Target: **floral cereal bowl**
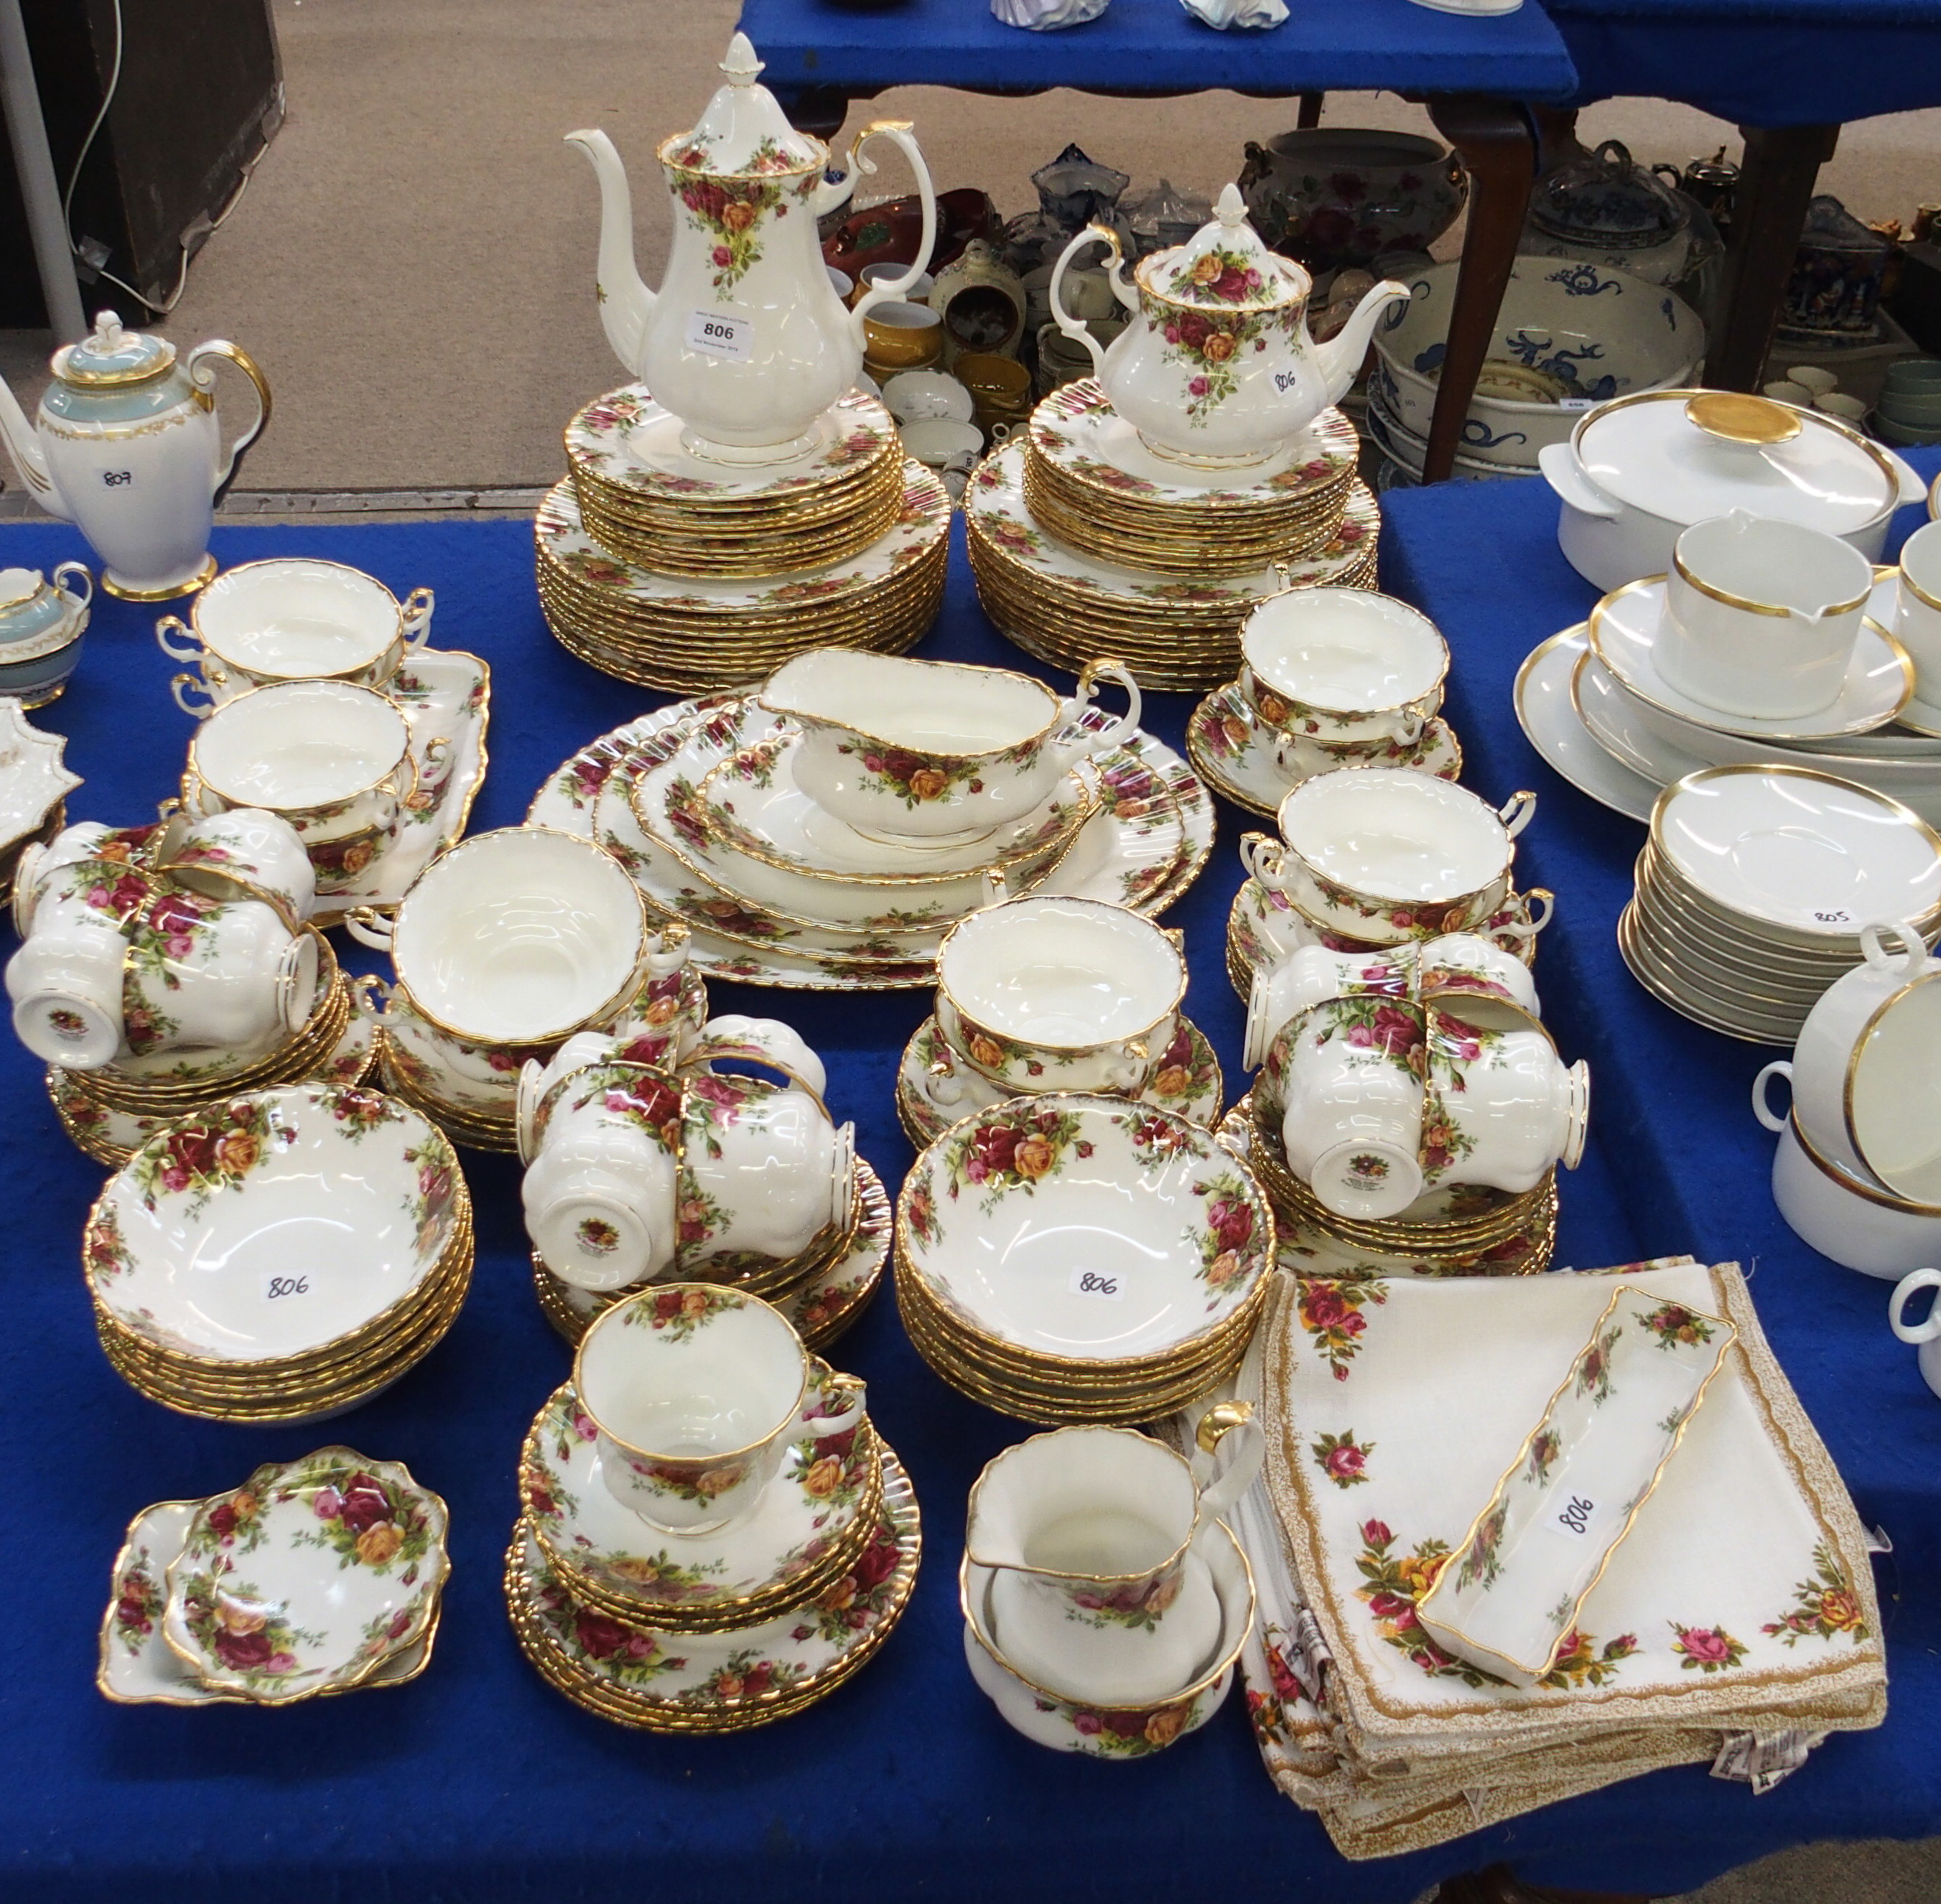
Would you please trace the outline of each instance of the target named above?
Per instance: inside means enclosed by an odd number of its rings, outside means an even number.
[[[1246,1325],[1274,1259],[1273,1219],[1248,1171],[1203,1129],[1174,1114],[1116,1098],[1054,1092],[1006,1102],[956,1123],[919,1155],[903,1187],[898,1215],[899,1273],[915,1279],[928,1301],[972,1339],[1042,1367],[1087,1371],[1162,1368],[1188,1359],[1209,1337]]]
[[[264,1704],[284,1704],[360,1685],[423,1636],[436,1615],[448,1568],[446,1504],[399,1464],[370,1459],[345,1447],[329,1447],[294,1462],[260,1466],[240,1488],[203,1502],[191,1522],[181,1552],[169,1566],[162,1635],[205,1685]]]
[[[250,1093],[170,1126],[148,1141],[109,1181],[90,1214],[84,1236],[84,1268],[96,1305],[118,1331],[174,1360],[219,1372],[340,1365],[357,1349],[405,1322],[455,1245],[469,1242],[469,1200],[452,1148],[443,1134],[401,1101],[374,1091],[310,1085]]]
[[[1588,405],[1635,392],[1679,387],[1695,381],[1706,342],[1703,322],[1675,293],[1621,267],[1533,255],[1517,260],[1499,313],[1482,377],[1462,428],[1461,453],[1482,462],[1533,469],[1544,445],[1566,442]],[[1455,294],[1457,264],[1431,265],[1411,278],[1411,301],[1390,309],[1374,338],[1379,363],[1371,377],[1371,393],[1407,432],[1428,438]]]

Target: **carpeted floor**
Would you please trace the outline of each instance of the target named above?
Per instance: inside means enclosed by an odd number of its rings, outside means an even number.
[[[164,332],[182,344],[224,335],[248,347],[272,380],[277,416],[246,467],[249,490],[425,489],[543,484],[561,473],[560,427],[576,406],[623,379],[602,338],[591,296],[598,200],[591,173],[560,136],[577,126],[604,125],[634,169],[640,264],[653,282],[668,229],[662,194],[642,189],[659,139],[689,124],[709,92],[736,10],[735,0],[578,0],[570,8],[519,0],[275,0],[289,85],[289,120],[229,222],[209,240]],[[980,184],[1008,213],[1030,203],[1028,174],[1072,139],[1145,184],[1159,175],[1211,193],[1239,169],[1243,140],[1268,136],[1292,122],[1290,107],[1224,95],[1131,104],[1064,93],[1009,102],[916,87],[883,96],[851,121],[891,113],[913,120],[938,188]],[[1698,1894],[1703,1904],[1927,1904],[1941,1894],[1941,1839],[1918,1844],[1814,1845],[1728,1875]],[[1917,203],[1941,199],[1941,112],[1888,117],[1848,128],[1821,184],[1865,218],[1910,217]],[[1587,112],[1579,130],[1586,142],[1622,136],[1640,159],[1680,160],[1737,141],[1732,127],[1663,102],[1619,101]],[[1385,96],[1333,96],[1326,122],[1428,129],[1420,110]],[[30,410],[44,380],[45,338],[0,332],[0,368]]]

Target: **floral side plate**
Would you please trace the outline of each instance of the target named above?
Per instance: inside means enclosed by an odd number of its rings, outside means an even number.
[[[1152,915],[1164,911],[1197,879],[1212,851],[1217,818],[1207,789],[1179,754],[1142,732],[1099,762],[1101,807],[1044,890],[1107,898]],[[934,965],[928,958],[872,963],[850,955],[805,954],[789,944],[755,943],[716,930],[699,928],[691,941],[691,963],[711,976],[782,988],[846,992],[924,987],[934,984]],[[739,697],[723,695],[671,704],[588,743],[549,777],[529,807],[526,823],[595,838],[598,802],[610,786],[617,803],[636,751],[670,729],[736,702]],[[679,914],[650,886],[646,894],[662,912]]]
[[[1035,409],[1030,426],[1031,445],[1038,454],[1090,487],[1108,488],[1133,500],[1200,511],[1255,510],[1308,496],[1352,474],[1360,448],[1353,424],[1337,409],[1328,410],[1264,463],[1249,466],[1241,482],[1230,472],[1198,470],[1155,457],[1131,425],[1118,416],[1096,379],[1086,378],[1056,389]]]
[[[1428,721],[1414,743],[1394,743],[1377,755],[1352,759],[1328,757],[1316,743],[1305,743],[1304,764],[1285,769],[1275,759],[1273,744],[1238,685],[1230,683],[1202,700],[1189,719],[1186,736],[1188,755],[1196,770],[1217,792],[1248,811],[1272,820],[1286,793],[1315,773],[1344,766],[1368,765],[1405,767],[1453,781],[1460,775],[1463,754],[1453,731],[1439,716]]]
[[[960,1117],[992,1108],[1011,1094],[968,1065],[958,1062],[932,1016],[924,1022],[905,1047],[897,1074],[895,1103],[906,1132],[919,1147],[928,1144]],[[1219,1119],[1224,1083],[1218,1059],[1209,1043],[1198,1028],[1182,1016],[1177,1036],[1150,1085],[1129,1101],[1172,1112],[1202,1126],[1212,1126]],[[947,1106],[937,1101],[936,1067],[948,1066],[947,1078],[958,1086],[960,1096]]]
[[[1181,1356],[1189,1345],[1221,1327],[1252,1300],[1273,1262],[1274,1224],[1264,1196],[1249,1172],[1206,1130],[1169,1113],[1092,1094],[1055,1093],[1012,1100],[954,1124],[917,1157],[899,1201],[899,1274],[914,1276],[928,1298],[973,1334],[1031,1355],[1079,1362]]]
[[[549,1679],[606,1715],[634,1724],[674,1729],[725,1729],[723,1722],[793,1710],[840,1682],[873,1655],[902,1617],[921,1559],[921,1522],[914,1490],[894,1451],[883,1446],[883,1494],[877,1524],[849,1572],[814,1600],[759,1626],[712,1634],[671,1634],[616,1619],[576,1601],[522,1520],[507,1559],[506,1590],[515,1633]]]
[[[37,729],[26,720],[18,698],[0,698],[0,852],[14,845],[39,828],[55,804],[84,784],[81,778],[66,769],[62,761],[66,737]]]
[[[180,1551],[168,1565],[161,1631],[169,1646],[207,1685],[258,1703],[283,1704],[363,1684],[391,1657],[425,1637],[448,1568],[446,1505],[399,1464],[370,1459],[345,1447],[330,1447],[292,1462],[261,1466],[240,1488],[201,1502],[191,1517]]]
[[[1443,1649],[1518,1685],[1533,1686],[1550,1672],[1588,1597],[1671,1459],[1738,1333],[1729,1321],[1620,1285],[1515,1459],[1417,1607],[1417,1622]]]
[[[555,1390],[535,1420],[524,1444],[518,1481],[526,1521],[546,1556],[567,1578],[583,1577],[592,1591],[637,1607],[643,1619],[661,1614],[680,1624],[683,1611],[705,1613],[733,1602],[772,1597],[794,1580],[815,1574],[833,1550],[848,1542],[857,1516],[873,1511],[880,1502],[875,1433],[864,1423],[833,1438],[803,1437],[786,1455],[783,1467],[752,1511],[727,1527],[706,1535],[663,1535],[619,1502],[605,1482],[596,1431],[570,1382]],[[811,1384],[819,1392],[830,1380],[827,1367],[818,1364]]]
[[[702,460],[685,449],[681,421],[652,399],[645,386],[634,383],[608,393],[578,411],[566,428],[568,457],[604,480],[645,498],[677,505],[750,505],[840,481],[879,455],[897,436],[893,418],[884,405],[859,389],[851,391],[817,420],[820,440],[812,449],[781,463],[740,466]]]
[[[181,1551],[191,1521],[206,1501],[191,1499],[160,1503],[144,1510],[130,1526],[112,1569],[110,1597],[101,1623],[96,1685],[102,1696],[114,1703],[184,1705],[251,1703],[243,1695],[209,1686],[168,1646],[161,1633],[168,1566]],[[430,1663],[438,1624],[436,1612],[420,1638],[388,1655],[365,1685],[372,1688],[402,1685],[420,1676]]]

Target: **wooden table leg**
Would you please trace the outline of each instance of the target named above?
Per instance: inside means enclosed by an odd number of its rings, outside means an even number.
[[[1508,1866],[1498,1863],[1478,1872],[1464,1873],[1444,1882],[1435,1894],[1435,1904],[1650,1904],[1649,1898],[1637,1894],[1562,1890],[1524,1884]]]
[[[1758,387],[1819,169],[1832,155],[1840,127],[1823,124],[1768,129],[1741,127],[1744,147],[1741,174],[1735,193],[1726,262],[1725,319],[1707,353],[1706,381],[1715,387],[1749,391]]]
[[[1450,476],[1461,433],[1518,250],[1531,190],[1536,145],[1525,110],[1514,102],[1480,95],[1430,95],[1425,102],[1437,130],[1448,139],[1471,176],[1467,228],[1425,461],[1424,481],[1435,482]]]
[[[1301,130],[1313,129],[1319,126],[1325,95],[1324,92],[1304,92],[1300,94],[1296,127]]]

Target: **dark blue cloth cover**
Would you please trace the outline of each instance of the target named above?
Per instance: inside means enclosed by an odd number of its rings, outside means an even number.
[[[724,1740],[664,1740],[625,1731],[572,1708],[524,1665],[504,1615],[499,1583],[522,1433],[570,1359],[535,1307],[512,1161],[465,1154],[476,1198],[480,1260],[469,1304],[447,1341],[388,1395],[325,1429],[258,1430],[185,1420],[140,1398],[114,1376],[94,1339],[78,1260],[81,1222],[103,1174],[66,1141],[26,1053],[0,1035],[5,1203],[0,1222],[0,1548],[9,1588],[0,1628],[0,1898],[29,1899],[433,1904],[496,1899],[819,1899],[1284,1898],[1404,1904],[1444,1875],[1505,1858],[1541,1882],[1665,1894],[1796,1840],[1941,1831],[1940,1408],[1883,1319],[1887,1288],[1811,1255],[1779,1221],[1766,1187],[1771,1144],[1747,1110],[1747,1083],[1764,1054],[1691,1028],[1639,992],[1612,938],[1641,830],[1565,787],[1534,759],[1512,717],[1509,685],[1520,658],[1593,599],[1554,547],[1555,501],[1534,482],[1449,485],[1390,499],[1382,552],[1387,585],[1431,612],[1456,651],[1450,714],[1466,747],[1468,783],[1493,799],[1529,785],[1542,795],[1518,868],[1560,896],[1538,967],[1548,1013],[1567,1056],[1588,1056],[1596,1077],[1591,1154],[1563,1187],[1560,1263],[1587,1266],[1677,1251],[1745,1262],[1766,1329],[1868,1520],[1889,1530],[1897,1551],[1878,1565],[1891,1657],[1893,1713],[1884,1730],[1836,1738],[1768,1797],[1690,1768],[1665,1771],[1407,1859],[1351,1868],[1264,1776],[1237,1698],[1203,1731],[1148,1762],[1109,1764],[1047,1753],[1008,1731],[964,1668],[954,1585],[967,1486],[986,1459],[1024,1430],[956,1396],[919,1362],[885,1297],[836,1352],[869,1380],[874,1417],[910,1466],[924,1509],[928,1551],[911,1610],[882,1657],[827,1704],[770,1730]],[[147,1502],[234,1486],[257,1463],[335,1440],[406,1463],[451,1504],[454,1566],[433,1667],[411,1688],[275,1710],[115,1707],[91,1685],[109,1563],[127,1520]],[[563,757],[652,700],[571,660],[548,638],[533,594],[529,528],[501,524],[219,529],[222,561],[312,552],[438,591],[436,639],[492,662],[491,769],[473,827],[510,825]],[[170,703],[151,610],[101,601],[75,684],[37,721],[69,735],[75,817],[138,821],[176,784],[190,726]],[[778,1014],[796,1025],[829,1062],[830,1102],[894,1191],[910,1157],[891,1108],[893,1067],[925,995],[816,996],[722,986],[715,1007]],[[1219,848],[1172,921],[1186,928],[1194,976],[1187,1006],[1214,1039],[1236,1093],[1240,1010],[1222,971],[1222,921],[1238,882],[1236,814],[1222,810]],[[928,654],[1029,668],[980,613],[960,556]],[[38,524],[0,529],[0,563],[46,566],[88,553],[72,530]],[[1154,696],[1147,724],[1177,745],[1190,700]]]

